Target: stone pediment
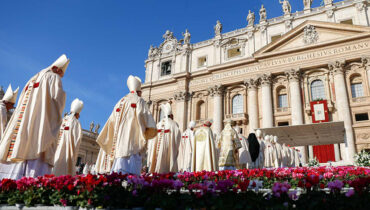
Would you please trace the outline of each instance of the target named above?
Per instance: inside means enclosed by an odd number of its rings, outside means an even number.
[[[318,21],[305,21],[281,37],[277,40],[269,44],[257,51],[254,55],[256,57],[261,57],[274,55],[292,51],[298,51],[316,47],[328,44],[352,39],[359,35],[366,34],[370,34],[370,27],[335,23],[324,22]]]

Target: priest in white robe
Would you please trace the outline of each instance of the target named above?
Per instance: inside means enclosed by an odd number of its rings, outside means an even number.
[[[190,172],[191,170],[192,153],[193,149],[194,137],[194,130],[196,123],[192,120],[189,124],[188,128],[183,132],[182,137],[180,142],[178,158],[178,165],[179,171],[183,172],[185,171]]]
[[[141,96],[141,80],[137,77],[129,76],[127,83],[130,93],[121,99],[115,106],[112,113],[104,126],[97,139],[97,142],[104,151],[105,153],[109,155],[109,159],[112,163],[111,172],[126,174],[133,174],[140,175],[142,166],[142,155],[145,155],[147,140],[154,137],[156,133],[155,123],[152,115],[149,110],[145,101]]]
[[[226,124],[220,135],[220,139],[219,139],[217,147],[218,147],[220,151],[219,162],[219,170],[235,170],[238,166],[239,168],[239,157],[238,150],[243,147],[242,146],[237,134],[235,130],[231,127],[232,121],[233,120],[226,120]]]
[[[57,138],[63,115],[63,111],[65,104],[65,93],[63,89],[61,80],[69,63],[69,59],[63,54],[50,66],[40,72],[30,79],[22,91],[18,104],[8,124],[0,143],[0,160],[11,162],[15,164],[19,162],[25,162],[25,170],[24,168],[11,172],[17,174],[22,172],[24,176],[35,177],[51,173],[51,169],[54,163],[54,157]]]
[[[210,127],[212,125],[211,121],[206,121],[200,128],[195,131],[194,144],[193,142],[194,147],[192,156],[192,165],[191,170],[192,172],[201,171],[218,171],[218,158],[216,152],[216,145],[213,133]]]
[[[82,132],[81,125],[79,119],[83,106],[83,102],[76,98],[71,105],[70,114],[64,117],[59,133],[59,137],[56,151],[54,161],[54,167],[52,173],[57,176],[66,175],[76,175],[76,167],[75,167],[78,155],[78,153],[82,138]]]
[[[18,87],[14,92],[11,86],[10,84],[2,99],[1,101],[0,99],[0,141],[2,137],[6,127],[8,120],[8,112],[12,109],[14,109],[14,105],[15,105],[19,89]]]
[[[274,167],[274,150],[273,146],[270,141],[270,137],[271,136],[267,135],[264,137],[265,141],[265,147],[264,158],[265,156],[264,166],[265,168],[269,168]]]
[[[98,174],[107,174],[111,172],[113,162],[109,160],[109,154],[107,154],[101,147],[100,149],[97,158],[95,166],[95,172]]]
[[[260,145],[260,149],[258,157],[256,161],[258,169],[259,168],[264,168],[265,156],[265,150],[266,148],[264,139],[263,139],[261,130],[258,129],[256,132],[256,136],[259,144]]]
[[[274,141],[273,143],[274,145],[276,150],[277,156],[277,161],[274,161],[277,163],[275,167],[283,167],[283,160],[284,156],[283,149],[281,145],[278,141],[278,137],[276,136],[273,137]]]
[[[18,93],[19,88],[15,91],[14,92],[10,84],[5,94],[0,102],[0,139],[2,137],[6,127],[8,120],[8,112],[12,109],[14,109],[14,105],[16,102],[16,100]],[[23,175],[23,173],[13,174],[12,171],[19,171],[16,169],[24,167],[24,165],[22,162],[15,164],[10,163],[12,162],[2,161],[1,160],[0,167],[0,180],[4,178],[16,179],[20,179]]]
[[[238,137],[242,147],[240,148],[238,153],[239,155],[239,163],[240,169],[250,168],[252,164],[252,161],[249,150],[249,146],[247,138],[246,138],[241,134],[241,130],[239,126],[235,126],[234,128],[237,133]]]
[[[158,134],[155,140],[153,147],[151,166],[149,170],[152,173],[160,173],[160,174],[172,172],[178,172],[178,164],[177,160],[178,156],[178,152],[181,139],[181,132],[177,123],[173,120],[173,116],[171,106],[168,102],[165,104],[161,105],[161,108],[165,115],[165,116],[157,125]]]

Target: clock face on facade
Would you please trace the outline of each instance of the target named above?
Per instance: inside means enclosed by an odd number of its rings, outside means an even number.
[[[163,53],[168,53],[172,51],[174,46],[174,43],[172,42],[167,42],[167,43],[163,45],[163,50],[162,48]]]

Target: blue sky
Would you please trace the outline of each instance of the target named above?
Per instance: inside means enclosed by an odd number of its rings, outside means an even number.
[[[180,1],[160,0],[137,0],[133,1],[121,0],[15,0],[8,1],[0,0],[0,84],[6,88],[9,83],[22,88],[29,79],[39,71],[49,65],[64,52],[70,58],[71,62],[63,80],[64,89],[67,94],[66,111],[68,111],[72,100],[77,97],[85,102],[85,107],[81,114],[81,120],[83,128],[88,128],[91,120],[103,125],[110,114],[115,103],[128,92],[126,81],[128,75],[133,74],[143,78],[145,73],[144,62],[151,44],[157,46],[163,41],[162,36],[167,29],[171,30],[177,38],[181,40],[181,34],[187,27],[192,36],[191,43],[202,41],[213,37],[213,27],[218,19],[223,23],[223,33],[245,27],[248,10],[255,11],[257,22],[259,9],[263,3],[267,10],[268,19],[282,15],[281,7],[278,0],[184,0]],[[292,11],[303,10],[302,0],[291,0]],[[313,6],[319,6],[322,0],[314,0]]]

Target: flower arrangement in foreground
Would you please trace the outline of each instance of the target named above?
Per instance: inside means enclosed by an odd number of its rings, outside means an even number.
[[[363,167],[316,167],[314,168],[294,168],[258,169],[210,172],[155,174],[143,174],[139,176],[115,174],[107,175],[67,176],[56,177],[49,175],[36,178],[23,178],[17,181],[7,179],[3,179],[0,184],[0,204],[12,205],[22,203],[28,206],[33,206],[37,204],[52,205],[90,207],[103,207],[123,208],[144,207],[148,209],[160,208],[167,209],[207,208],[216,209],[271,208],[290,208],[309,209],[326,207],[347,209],[358,208],[356,209],[366,208],[370,198],[369,188],[370,184],[370,169]]]

